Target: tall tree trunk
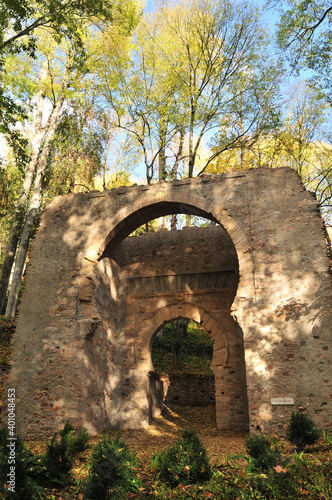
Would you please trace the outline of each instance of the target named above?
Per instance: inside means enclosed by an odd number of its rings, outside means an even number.
[[[240,148],[240,164],[241,170],[244,170],[245,166],[245,151],[244,130],[244,126],[243,105],[243,93],[241,90],[240,94],[240,98],[239,103],[240,107],[239,111],[240,119],[240,131],[241,135]]]
[[[16,259],[15,264],[12,282],[9,293],[5,316],[9,318],[14,318],[16,313],[17,304],[20,286],[29,245],[30,235],[32,227],[39,210],[42,185],[42,178],[45,171],[52,140],[57,126],[57,122],[64,100],[64,93],[58,100],[50,116],[48,129],[46,137],[44,141],[42,152],[39,158],[36,176],[31,200],[26,218]]]
[[[188,320],[181,318],[176,321],[175,342],[174,350],[173,365],[174,369],[179,370],[181,370],[182,366],[182,350],[184,337],[187,332]]]
[[[159,182],[167,181],[166,180],[167,173],[166,168],[166,143],[167,125],[167,121],[166,117],[163,113],[160,117],[159,145],[158,164],[158,178]],[[166,226],[164,217],[157,219],[157,231],[161,231],[165,229]]]
[[[174,164],[172,168],[172,180],[176,179],[177,177],[178,170],[179,164],[182,158],[184,142],[185,134],[184,128],[182,127],[179,132],[180,134],[179,141],[179,145]],[[171,230],[177,230],[177,214],[172,214],[171,223]]]
[[[187,214],[186,217],[186,227],[191,227],[192,225],[192,214]]]
[[[171,230],[177,230],[177,214],[172,214],[171,221]]]
[[[22,188],[16,204],[16,207],[5,255],[1,274],[0,285],[0,314],[3,314],[6,296],[13,264],[21,230],[22,218],[30,191],[38,160],[40,150],[43,140],[45,132],[42,126],[42,120],[45,98],[44,92],[40,91],[38,99],[37,110],[35,120],[35,130],[34,139],[32,145],[32,151],[29,163],[26,170]]]
[[[164,116],[160,116],[160,134],[159,143],[158,166],[158,178],[159,182],[166,181],[166,121]],[[161,217],[157,219],[157,231],[161,231],[165,229],[165,217]]]
[[[180,131],[179,144],[179,145],[174,164],[172,168],[172,180],[176,179],[178,171],[179,164],[182,158],[184,142],[185,135],[185,131],[183,127],[182,127]]]
[[[166,172],[166,140],[167,126],[167,122],[166,117],[162,115],[160,118],[160,127],[159,150],[158,160],[159,166],[159,182],[165,181],[167,173]]]
[[[190,121],[189,140],[188,149],[189,147],[189,152],[188,173],[188,177],[191,178],[193,177],[193,173],[195,161],[195,156],[193,144],[194,136],[194,128],[195,110],[193,104],[192,105],[191,116]]]
[[[244,167],[245,153],[245,149],[243,144],[241,142],[240,149],[240,160],[241,170],[244,170],[245,166]]]

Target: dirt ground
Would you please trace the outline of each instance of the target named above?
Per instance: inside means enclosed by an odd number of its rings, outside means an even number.
[[[183,407],[176,409],[166,409],[165,413],[159,417],[144,430],[111,431],[107,433],[114,437],[119,431],[121,439],[125,441],[130,450],[137,453],[139,463],[137,474],[144,485],[144,491],[149,497],[154,488],[150,462],[152,455],[170,446],[183,429],[192,429],[197,433],[206,448],[211,465],[223,469],[229,465],[230,455],[246,454],[245,441],[248,435],[244,432],[221,431],[216,428],[215,421],[215,406],[206,407]],[[90,439],[90,449],[75,459],[73,471],[76,484],[61,490],[47,490],[47,499],[57,500],[82,499],[77,481],[84,482],[87,476],[87,460],[93,447],[102,436],[98,435]],[[318,444],[306,449],[306,454],[309,458],[311,453],[315,455],[319,452],[322,461],[328,461],[332,452]],[[25,443],[36,453],[41,453],[45,451],[46,443],[33,441]],[[289,443],[282,440],[282,453],[293,454],[293,446]],[[236,462],[241,466],[246,464],[245,459],[241,458]]]
[[[125,441],[131,451],[136,452],[139,460],[138,475],[148,491],[151,486],[152,477],[150,465],[151,456],[155,453],[170,446],[184,429],[192,429],[197,433],[207,450],[211,465],[217,464],[222,465],[227,462],[227,457],[231,454],[245,453],[245,441],[247,434],[243,432],[220,431],[216,428],[215,419],[215,406],[205,407],[183,407],[172,410],[167,408],[163,415],[159,417],[144,430],[111,431],[106,434],[115,435],[120,432],[121,439]],[[75,478],[85,481],[87,474],[86,462],[92,448],[102,436],[97,436],[90,439],[90,450],[74,462],[73,470]],[[73,487],[60,491],[51,491],[55,498],[59,499],[80,498],[73,493]],[[36,453],[41,453],[45,451],[46,446],[45,442],[30,441],[25,443]]]
[[[191,429],[196,432],[207,449],[209,457],[212,462],[216,460],[222,461],[226,456],[232,453],[240,453],[245,452],[245,446],[244,444],[247,434],[243,432],[220,431],[216,428],[215,419],[215,410],[214,406],[208,406],[204,407],[181,407],[175,410],[167,409],[163,416],[158,417],[146,430],[138,431],[122,431],[121,435],[127,443],[129,447],[137,452],[140,460],[144,461],[152,453],[160,451],[164,448],[169,446],[177,437],[182,430],[187,429]]]

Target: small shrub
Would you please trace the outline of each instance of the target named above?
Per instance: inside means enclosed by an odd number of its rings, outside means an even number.
[[[59,442],[55,435],[47,444],[47,449],[45,454],[41,456],[41,460],[40,462],[42,469],[39,479],[40,483],[48,487],[64,487],[72,482],[71,470],[72,468],[72,458],[68,451],[68,442],[63,436]]]
[[[59,433],[62,439],[64,439],[67,443],[68,450],[68,454],[73,457],[82,452],[86,450],[88,447],[89,436],[86,428],[81,429],[77,432],[73,425],[69,420],[65,425],[62,431]]]
[[[92,452],[88,466],[89,472],[86,485],[84,489],[84,500],[108,500],[117,498],[120,499],[127,498],[127,493],[138,493],[141,483],[136,476],[134,471],[137,465],[136,455],[130,453],[125,443],[118,436],[115,438],[106,437],[96,445]]]
[[[71,482],[72,457],[76,454],[86,449],[88,439],[88,435],[86,429],[81,430],[75,437],[75,430],[71,423],[68,421],[64,428],[60,433],[60,442],[55,435],[48,443],[45,454],[37,456],[30,451],[19,438],[15,436],[15,493],[5,490],[7,488],[3,486],[7,484],[9,470],[8,457],[8,432],[6,428],[0,429],[0,491],[5,492],[5,499],[21,499],[30,500],[39,499],[44,487],[63,487]]]
[[[266,471],[275,466],[282,461],[280,453],[276,445],[273,449],[271,446],[271,441],[267,437],[263,436],[254,435],[248,437],[245,443],[249,454],[252,458],[254,467],[262,471]]]
[[[81,429],[75,437],[76,430],[73,425],[68,421],[60,432],[60,441],[56,435],[48,442],[46,451],[44,455],[40,456],[40,461],[41,471],[39,472],[38,479],[41,484],[48,487],[64,487],[72,482],[72,476],[71,471],[73,463],[73,457],[80,452],[86,450],[89,437],[86,429]]]
[[[287,428],[287,439],[296,446],[297,452],[303,451],[307,445],[313,444],[317,442],[320,436],[321,432],[315,425],[312,419],[303,413],[299,412],[293,412],[291,416],[290,422]]]
[[[188,430],[183,432],[182,436],[168,450],[155,455],[152,459],[155,472],[157,472],[159,479],[173,488],[179,484],[185,485],[196,484],[201,484],[209,480],[212,474],[210,466],[207,457],[205,449],[198,437],[193,431]]]

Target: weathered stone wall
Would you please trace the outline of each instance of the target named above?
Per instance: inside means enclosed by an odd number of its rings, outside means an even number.
[[[231,239],[225,230],[221,227],[212,226],[204,228],[192,227],[186,227],[178,231],[164,231],[156,233],[148,233],[137,236],[132,236],[122,242],[113,254],[113,258],[121,268],[126,268],[126,273],[132,277],[180,274],[203,273],[222,271],[234,271],[238,280],[238,261],[235,248]]]
[[[214,378],[210,377],[189,376],[183,375],[171,375],[173,376],[161,377],[164,387],[164,401],[166,405],[172,408],[175,408],[179,406],[206,406],[215,404],[215,383]]]
[[[216,386],[216,414],[218,426],[227,428],[236,414],[238,424],[248,422],[250,428],[281,433],[292,410],[303,406],[320,426],[331,425],[332,404],[331,359],[332,303],[330,267],[316,201],[312,195],[304,190],[296,173],[290,169],[256,169],[223,175],[145,186],[123,187],[109,192],[72,195],[55,199],[45,210],[39,231],[32,246],[31,258],[14,341],[14,355],[10,385],[15,388],[18,400],[17,415],[18,432],[25,437],[50,435],[68,419],[85,426],[93,433],[111,427],[137,428],[148,424],[149,408],[148,400],[149,388],[148,373],[151,369],[150,344],[163,323],[179,317],[187,317],[204,325],[215,341],[213,367]],[[209,272],[206,267],[183,271],[182,262],[161,268],[162,255],[146,266],[146,275],[135,260],[122,260],[117,252],[122,241],[136,228],[147,221],[171,213],[189,213],[209,218],[221,224],[233,241],[239,270],[227,269],[224,256],[220,268],[214,250]],[[271,404],[271,399],[290,397],[293,405]],[[200,261],[204,263],[204,244],[193,244]],[[191,261],[198,259],[191,252]]]
[[[246,395],[243,338],[241,330],[237,328],[230,314],[230,308],[233,302],[238,283],[238,260],[232,240],[221,226],[204,228],[186,228],[181,231],[170,231],[154,233],[128,238],[122,242],[112,256],[121,268],[123,279],[127,280],[126,297],[126,320],[125,331],[127,354],[123,364],[122,414],[125,420],[138,421],[142,418],[142,408],[134,409],[136,400],[148,400],[145,395],[147,375],[154,369],[151,359],[150,350],[154,336],[167,320],[171,321],[179,317],[194,319],[193,314],[197,314],[199,318],[198,322],[207,326],[214,341],[214,358],[211,366],[216,376],[216,397],[218,402],[228,400],[233,402],[228,407],[222,403],[223,410],[217,413],[218,425],[223,428],[235,428],[242,429],[248,427],[248,416]],[[137,381],[137,359],[135,349],[137,340],[143,330],[147,330],[148,342],[144,349],[147,363]],[[161,308],[162,310],[158,326],[151,324],[151,318],[157,319]],[[203,306],[206,319],[201,316],[198,306]],[[148,414],[147,406],[144,413]]]
[[[127,380],[127,389],[123,394],[123,409],[128,408],[128,414],[137,413],[133,408],[133,402],[140,399],[145,400],[139,395],[144,392],[136,378],[131,377],[137,371],[137,356],[148,356],[138,363],[142,374],[141,381],[145,379],[148,372],[154,369],[151,360],[150,352],[153,336],[165,323],[181,317],[195,320],[211,332],[211,336],[214,341],[214,356],[211,367],[215,375],[217,392],[216,399],[220,402],[226,398],[231,401],[231,405],[222,404],[222,410],[217,412],[217,419],[221,428],[237,428],[242,429],[246,427],[245,392],[243,375],[244,371],[243,352],[243,340],[237,331],[234,321],[231,317],[227,305],[230,292],[219,290],[192,291],[178,292],[174,298],[174,293],[158,293],[129,295],[127,299],[125,332],[127,340],[127,345],[132,347],[123,363],[123,373]],[[136,338],[143,339],[146,333],[148,337],[148,343],[142,348],[143,354],[140,354],[140,345],[136,345],[136,352],[134,348]],[[228,340],[225,347],[225,336]],[[196,305],[203,304],[204,308]],[[227,346],[227,355],[225,352]]]

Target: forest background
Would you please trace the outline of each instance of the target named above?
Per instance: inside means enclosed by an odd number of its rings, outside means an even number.
[[[332,226],[332,204],[331,38],[332,6],[326,0],[270,0],[265,4],[248,1],[216,0],[179,0],[150,2],[145,6],[138,0],[24,0],[1,0],[0,5],[0,291],[0,314],[14,318],[31,238],[36,230],[43,206],[55,196],[82,191],[102,190],[135,183],[150,183],[223,172],[232,169],[291,167],[298,172],[306,188],[315,193],[327,230],[327,244]],[[173,217],[160,223],[174,229],[180,224],[179,218]],[[156,230],[156,224],[152,223],[149,230]]]

